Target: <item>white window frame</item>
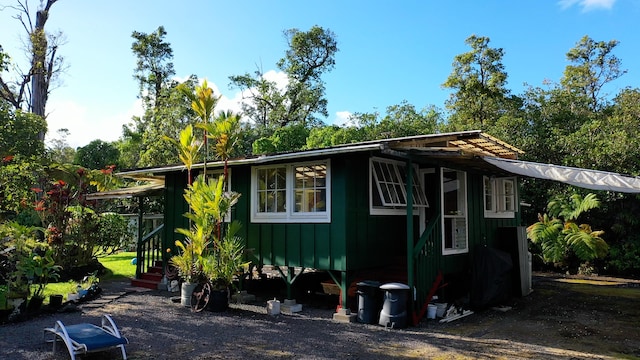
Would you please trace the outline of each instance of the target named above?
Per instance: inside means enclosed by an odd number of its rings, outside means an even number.
[[[406,215],[406,181],[402,180],[401,172],[400,168],[405,168],[407,163],[399,161],[385,158],[371,157],[369,160],[369,202],[371,215]],[[428,207],[428,202],[424,193],[421,179],[418,175],[419,171],[418,167],[414,165],[413,174],[413,207],[416,212],[422,207]],[[401,181],[395,182],[389,179],[379,179],[377,174],[374,170],[374,163],[377,162],[383,164],[394,174],[395,178]],[[398,189],[400,193],[394,194],[398,196],[389,195],[389,198],[395,198],[395,201],[386,202],[382,193],[388,190],[389,186]],[[374,194],[378,194],[382,205],[374,205]]]
[[[467,176],[466,172],[447,168],[441,168],[440,172],[441,190],[441,201],[442,217],[441,221],[442,231],[442,249],[443,255],[451,255],[455,254],[468,253],[469,249],[468,226],[468,208],[467,195],[468,191]],[[463,208],[455,213],[445,214],[445,194],[447,191],[444,181],[444,172],[456,171],[458,177],[456,189],[458,191],[457,202],[457,209]],[[464,247],[452,248],[446,248],[446,222],[452,222],[452,241],[455,246],[457,236],[464,236],[465,243]],[[460,179],[464,184],[460,185]],[[459,226],[461,221],[463,226]],[[460,235],[459,231],[463,231]]]
[[[256,166],[251,168],[251,196],[250,200],[251,222],[254,223],[329,223],[331,220],[331,172],[330,159],[324,160],[263,166]],[[326,167],[325,190],[325,211],[303,212],[295,212],[295,171],[296,167],[313,165],[323,165]],[[257,176],[260,169],[277,168],[277,167],[286,168],[285,189],[285,211],[273,213],[258,212],[259,201]]]
[[[517,211],[517,205],[516,201],[517,197],[517,182],[515,177],[503,177],[499,178],[483,176],[483,205],[485,218],[514,218]],[[506,191],[508,186],[512,187],[511,192]]]

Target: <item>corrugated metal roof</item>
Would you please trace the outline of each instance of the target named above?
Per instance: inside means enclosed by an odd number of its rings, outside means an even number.
[[[391,149],[401,151],[407,151],[427,156],[435,151],[466,156],[473,156],[477,155],[516,159],[523,151],[485,133],[479,130],[450,133],[432,134],[376,140],[357,143],[343,144],[325,148],[248,157],[236,159],[232,159],[227,162],[229,166],[248,164],[262,164],[285,160],[290,160],[357,152]],[[168,166],[131,170],[118,173],[118,175],[136,178],[149,174],[157,175],[177,171],[186,171],[186,167],[182,165]],[[225,162],[219,161],[207,162],[207,169],[223,168]],[[203,169],[204,163],[194,164],[193,169]]]
[[[164,191],[164,181],[160,182],[157,182],[150,184],[112,190],[89,194],[85,196],[87,200],[101,200],[108,199],[127,198],[145,196],[155,196],[162,195]]]

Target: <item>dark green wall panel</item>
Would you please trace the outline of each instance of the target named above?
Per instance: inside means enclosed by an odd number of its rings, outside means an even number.
[[[303,264],[304,267],[313,268],[317,268],[317,265],[315,261],[316,257],[315,244],[315,240],[314,224],[301,224],[300,227],[301,233],[300,233]]]
[[[315,232],[314,230],[315,240],[315,252],[316,268],[321,269],[331,269],[330,265],[331,255],[331,248],[329,238],[330,233],[328,224],[325,226],[315,226]]]
[[[299,267],[303,266],[303,263],[301,255],[301,228],[300,224],[291,224],[287,226],[286,247],[286,257],[288,266]]]

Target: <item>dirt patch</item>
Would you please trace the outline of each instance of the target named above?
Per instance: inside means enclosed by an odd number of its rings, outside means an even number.
[[[448,324],[431,324],[427,326],[435,331],[478,339],[503,339],[510,343],[514,342],[618,358],[640,358],[640,333],[637,328],[640,321],[640,282],[620,279],[543,276],[535,276],[533,286],[534,290],[529,296],[512,299],[508,305],[512,308],[506,312],[491,310],[479,312],[468,318]]]
[[[440,323],[435,320],[424,320],[417,326],[404,329],[388,330],[380,326],[355,323],[338,323],[332,320],[334,309],[305,303],[299,314],[271,316],[266,314],[265,297],[250,305],[231,304],[230,309],[222,313],[194,313],[171,300],[172,294],[158,291],[130,293],[98,307],[85,306],[80,312],[46,316],[19,323],[0,326],[0,348],[5,359],[69,359],[60,347],[53,357],[50,345],[42,342],[42,329],[53,325],[55,319],[70,324],[81,322],[97,322],[103,313],[110,313],[131,343],[126,347],[130,359],[262,359],[571,359],[640,359],[640,287],[638,283],[615,279],[588,279],[535,276],[531,296],[509,300],[510,310],[505,312],[488,309],[449,323]],[[103,359],[118,358],[116,353],[92,354],[86,359]],[[111,290],[105,289],[103,296],[108,296]]]

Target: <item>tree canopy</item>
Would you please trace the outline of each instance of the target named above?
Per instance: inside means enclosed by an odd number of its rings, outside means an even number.
[[[22,26],[26,33],[27,39],[27,53],[29,61],[28,65],[22,67],[18,64],[12,62],[12,58],[0,48],[0,98],[11,104],[16,110],[21,109],[46,118],[46,107],[52,84],[64,69],[63,58],[57,53],[63,39],[61,33],[46,33],[45,28],[52,6],[59,0],[52,0],[40,1],[40,5],[36,11],[34,20],[28,0],[17,0],[17,5],[11,7],[17,12],[14,17]],[[38,134],[39,140],[44,141],[46,129]],[[27,106],[23,106],[26,100]]]
[[[230,76],[231,85],[243,92],[244,101],[242,107],[245,116],[255,124],[261,136],[270,136],[277,128],[298,123],[305,125],[317,124],[319,120],[318,116],[328,116],[326,106],[325,89],[322,75],[335,67],[335,54],[338,50],[335,34],[331,31],[315,25],[307,32],[296,29],[285,30],[284,35],[289,47],[284,56],[277,63],[277,68],[287,75],[287,83],[283,85],[267,79],[261,69],[256,70],[253,74],[247,73],[240,75]]]

